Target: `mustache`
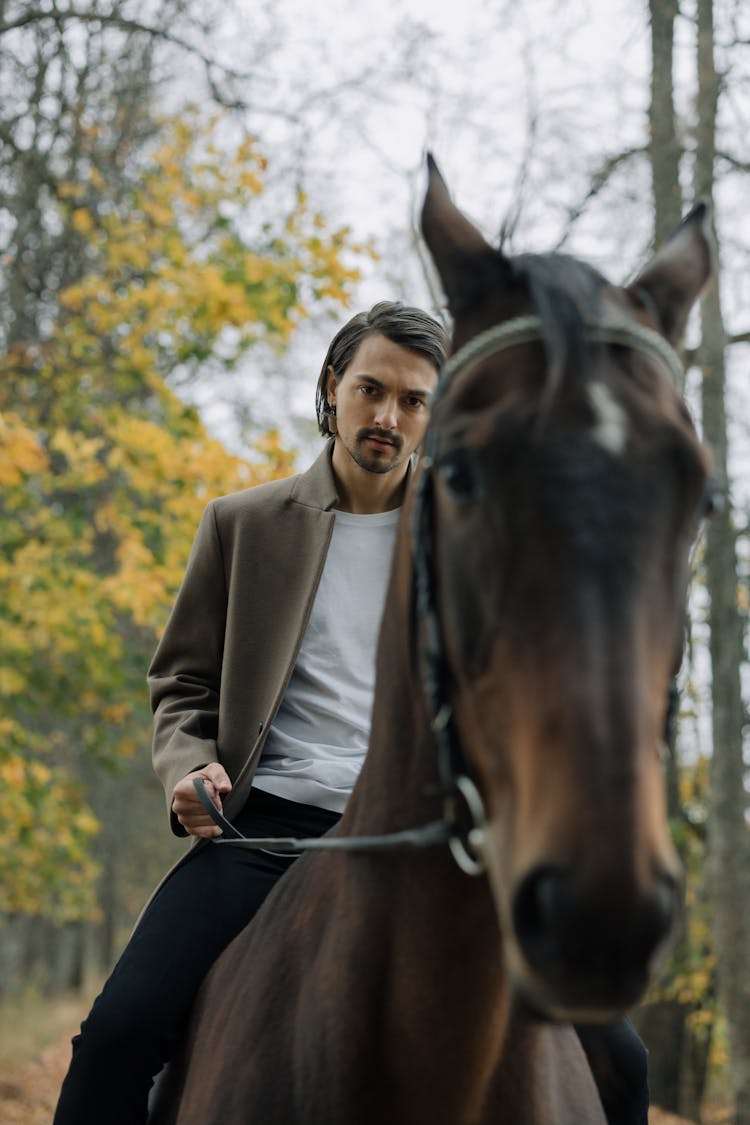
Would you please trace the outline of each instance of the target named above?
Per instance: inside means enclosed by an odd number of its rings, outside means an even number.
[[[358,440],[365,440],[369,438],[375,438],[382,441],[387,442],[393,446],[397,452],[403,447],[403,439],[400,435],[387,431],[376,428],[361,429],[357,434]]]

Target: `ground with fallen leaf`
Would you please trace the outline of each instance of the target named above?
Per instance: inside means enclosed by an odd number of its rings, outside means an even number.
[[[70,1036],[69,1035],[49,1045],[33,1058],[13,1064],[6,1064],[0,1061],[0,1122],[4,1125],[50,1125],[59,1089],[70,1058]],[[695,1125],[685,1119],[653,1107],[649,1115],[649,1125]],[[718,1125],[722,1120],[729,1121],[729,1117],[712,1117],[711,1121]]]
[[[0,1064],[0,1121],[5,1125],[50,1125],[62,1079],[66,1070],[70,1056],[70,1039],[66,1039],[46,1047],[38,1057],[12,1067]]]
[[[5,1125],[50,1125],[60,1085],[70,1057],[70,1042],[66,1039],[46,1048],[39,1057],[13,1069],[0,1065],[0,1121]],[[653,1108],[649,1116],[649,1125],[692,1125],[686,1120]]]

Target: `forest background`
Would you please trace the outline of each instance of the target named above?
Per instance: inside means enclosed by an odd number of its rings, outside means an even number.
[[[750,232],[745,219],[750,158],[750,9],[739,0],[531,0],[522,4],[468,0],[459,6],[385,0],[310,5],[300,0],[0,0],[0,786],[0,1013],[17,1026],[19,1011],[49,1012],[52,997],[87,991],[110,967],[148,891],[182,846],[169,837],[161,794],[150,772],[145,670],[176,591],[202,508],[211,497],[305,467],[314,456],[313,385],[329,338],[349,313],[386,295],[445,312],[415,229],[426,147],[434,152],[458,202],[492,239],[512,251],[562,249],[585,257],[616,282],[628,278],[667,237],[694,198],[713,200],[721,272],[689,330],[685,394],[713,452],[726,497],[695,551],[688,654],[681,675],[681,712],[667,756],[670,820],[688,872],[687,908],[680,941],[635,1019],[648,1045],[654,1101],[699,1121],[721,1104],[724,1120],[750,1125],[750,852],[746,755],[750,392],[748,386]]]

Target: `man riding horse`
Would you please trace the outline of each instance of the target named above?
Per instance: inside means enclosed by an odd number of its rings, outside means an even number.
[[[308,472],[214,501],[203,516],[179,595],[149,671],[154,714],[154,764],[163,783],[173,832],[193,837],[195,845],[158,888],[78,1036],[54,1120],[56,1125],[99,1125],[105,1104],[110,1125],[134,1125],[147,1119],[148,1094],[153,1077],[172,1056],[184,1033],[199,984],[221,952],[246,926],[293,859],[285,855],[208,846],[221,833],[195,793],[196,778],[245,837],[317,837],[336,826],[362,767],[370,736],[376,642],[388,581],[399,512],[448,346],[441,324],[419,310],[388,301],[350,319],[332,341],[317,383],[318,423],[327,445]],[[610,1123],[647,1122],[645,1051],[628,1023],[579,1030]],[[459,282],[449,280],[446,287],[457,312]],[[603,426],[616,412],[600,409]]]

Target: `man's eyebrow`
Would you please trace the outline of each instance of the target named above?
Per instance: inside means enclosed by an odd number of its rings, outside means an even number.
[[[354,377],[379,389],[385,389],[385,384],[375,376],[365,373],[359,373]],[[427,399],[431,396],[432,392],[424,388],[415,388],[413,389],[407,389],[403,392],[409,396],[414,396]]]

